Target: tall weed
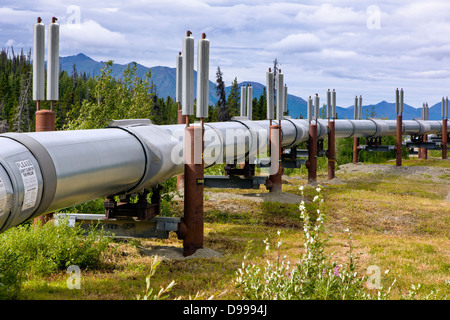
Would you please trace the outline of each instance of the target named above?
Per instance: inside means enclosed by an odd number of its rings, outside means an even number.
[[[238,296],[243,299],[260,300],[272,299],[291,300],[299,299],[303,300],[314,299],[320,300],[337,299],[385,299],[389,296],[391,288],[387,290],[381,288],[374,297],[365,286],[365,277],[359,277],[351,240],[351,235],[349,231],[349,249],[347,253],[348,263],[338,264],[325,254],[325,244],[331,236],[324,236],[324,224],[326,217],[321,208],[323,198],[320,185],[313,200],[317,205],[314,216],[318,216],[313,223],[312,216],[306,209],[304,200],[300,205],[300,217],[303,221],[304,253],[297,263],[291,266],[286,256],[280,256],[280,250],[282,245],[281,232],[279,232],[276,247],[278,254],[277,259],[267,259],[264,266],[253,264],[246,264],[245,259],[238,271],[235,283],[238,290]],[[270,251],[270,241],[265,239],[266,251]],[[303,187],[299,188],[303,197]]]

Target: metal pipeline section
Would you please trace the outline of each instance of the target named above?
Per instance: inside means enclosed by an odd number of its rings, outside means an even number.
[[[185,125],[172,125],[158,126],[146,121],[119,120],[111,123],[109,127],[103,129],[1,134],[0,139],[1,148],[0,153],[0,232],[43,214],[95,199],[112,195],[135,194],[159,184],[173,176],[183,173],[184,163],[184,133]],[[205,146],[204,155],[205,167],[218,163],[228,163],[254,156],[267,148],[270,120],[252,121],[236,118],[234,121],[210,123],[205,124]],[[336,138],[359,137],[373,137],[396,134],[395,120],[335,120]],[[285,119],[281,121],[282,135],[282,148],[292,147],[308,139],[308,121],[301,119]],[[431,121],[413,120],[403,122],[403,133],[411,135],[430,134],[439,134],[442,130],[442,121]],[[319,140],[328,136],[327,121],[319,119],[317,123]]]

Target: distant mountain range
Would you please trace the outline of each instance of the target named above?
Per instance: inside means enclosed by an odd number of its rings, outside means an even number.
[[[74,64],[78,73],[85,73],[89,76],[98,76],[105,63],[96,61],[82,53],[72,56],[60,57],[60,68],[72,75]],[[159,97],[165,97],[170,96],[175,98],[176,86],[176,69],[163,66],[151,67],[151,80],[156,87],[156,92]],[[372,111],[376,118],[396,119],[395,107],[395,103],[389,103],[384,100],[374,105],[362,105],[363,118],[370,117]],[[288,93],[288,98],[287,103],[289,114],[292,118],[306,117],[307,102],[300,97]],[[410,120],[421,117],[421,109],[417,109],[404,103],[403,120]],[[353,106],[345,107],[336,106],[338,119],[353,119]],[[430,107],[429,114],[429,120],[441,120],[441,102],[439,102]],[[245,84],[252,84],[254,97],[259,98],[263,91],[264,85],[256,82],[247,81],[239,83],[240,87]],[[111,76],[120,79],[127,65],[119,64],[113,64]],[[213,105],[216,103],[218,98],[215,93],[215,85],[211,80],[209,83],[209,102]],[[138,77],[144,77],[149,68],[139,64],[138,63],[136,72]],[[227,96],[230,92],[231,86],[227,86],[226,91]],[[196,94],[196,81],[194,83],[194,91]],[[196,72],[194,72],[194,79],[196,80]]]

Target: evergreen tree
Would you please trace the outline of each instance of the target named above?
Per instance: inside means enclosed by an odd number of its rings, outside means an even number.
[[[254,98],[253,106],[254,104],[253,118],[256,120],[265,120],[267,117],[267,96],[266,89],[264,86],[263,91],[258,100]]]
[[[220,67],[218,67],[216,74],[216,83],[215,87],[216,91],[216,95],[219,97],[217,102],[216,105],[218,111],[217,112],[217,120],[220,122],[224,121],[228,121],[231,119],[231,115],[229,110],[227,106],[226,96],[225,89],[225,84],[223,80],[223,75],[220,69]]]
[[[30,106],[32,97],[31,94],[32,76],[31,53],[26,58],[24,55],[22,50],[20,57],[21,56],[19,67],[20,69],[20,89],[18,103],[14,110],[14,114],[13,129],[18,132],[27,132],[31,131]]]
[[[230,93],[227,100],[228,108],[230,111],[231,116],[239,116],[240,110],[240,88],[236,76],[231,85]]]

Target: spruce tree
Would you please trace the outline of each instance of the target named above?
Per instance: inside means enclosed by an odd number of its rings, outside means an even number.
[[[227,106],[226,96],[225,89],[225,85],[223,79],[223,75],[220,69],[220,67],[217,68],[216,77],[216,83],[215,87],[218,98],[216,105],[218,111],[217,116],[217,120],[220,122],[224,121],[228,121],[232,118],[231,117],[229,110]]]
[[[240,108],[240,88],[236,76],[232,83],[229,96],[228,97],[227,102],[228,108],[230,111],[231,116],[239,116]]]

